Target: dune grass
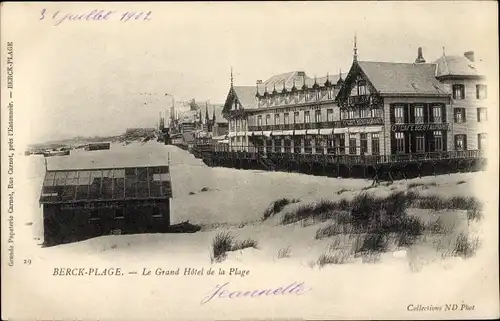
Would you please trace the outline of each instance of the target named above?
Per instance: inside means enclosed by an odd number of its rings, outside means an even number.
[[[221,232],[217,233],[213,240],[212,245],[212,251],[210,255],[211,262],[220,262],[224,260],[227,256],[227,252],[239,250],[252,247],[258,249],[258,242],[255,240],[250,238],[242,241],[235,240],[234,236],[230,232],[226,231]]]
[[[482,205],[475,197],[456,197],[423,196],[411,191],[400,191],[392,193],[386,197],[378,197],[365,193],[360,193],[351,200],[342,199],[338,201],[322,200],[312,203],[302,205],[294,211],[289,212],[284,215],[281,223],[285,225],[305,220],[320,222],[329,221],[328,225],[317,229],[315,238],[320,239],[345,235],[357,235],[353,242],[349,239],[346,244],[351,244],[352,248],[348,252],[344,247],[340,253],[338,248],[334,248],[335,254],[330,253],[321,255],[317,262],[320,267],[328,264],[341,264],[348,261],[346,251],[353,255],[361,255],[369,260],[376,259],[379,254],[388,250],[388,246],[392,241],[396,247],[407,247],[413,245],[425,234],[448,235],[453,232],[455,226],[445,223],[439,216],[437,220],[430,222],[423,222],[420,218],[408,214],[407,209],[412,208],[439,210],[467,210],[467,220],[479,220],[482,216]],[[465,236],[457,236],[453,251],[454,255],[469,257],[475,252],[477,245]]]
[[[300,200],[296,199],[280,198],[271,203],[271,205],[264,211],[263,215],[262,220],[265,220],[278,213],[283,210],[284,207],[290,204],[300,202]]]

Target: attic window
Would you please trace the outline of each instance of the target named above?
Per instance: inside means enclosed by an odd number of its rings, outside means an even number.
[[[359,80],[357,84],[357,87],[358,95],[365,95],[367,94],[366,85],[366,81],[364,80]]]

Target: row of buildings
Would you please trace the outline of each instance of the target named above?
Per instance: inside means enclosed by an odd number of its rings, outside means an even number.
[[[171,115],[178,115],[175,117],[171,117],[169,124],[170,133],[175,136],[176,135],[182,137],[182,141],[189,144],[197,138],[208,138],[216,140],[225,140],[229,130],[229,123],[227,119],[223,117],[222,113],[223,107],[221,104],[212,104],[206,103],[200,106],[196,105],[196,109],[185,111],[179,114],[171,111]]]
[[[485,76],[476,66],[474,52],[470,51],[458,56],[443,55],[431,63],[425,61],[421,47],[414,62],[404,63],[365,61],[358,60],[357,49],[355,44],[353,61],[348,74],[329,75],[319,78],[312,78],[302,71],[294,71],[273,76],[267,80],[251,86],[235,86],[231,74],[231,84],[223,109],[223,115],[229,122],[229,149],[249,151],[256,150],[265,153],[294,153],[352,155],[388,155],[442,152],[447,151],[484,150],[487,143],[487,119],[489,103]]]

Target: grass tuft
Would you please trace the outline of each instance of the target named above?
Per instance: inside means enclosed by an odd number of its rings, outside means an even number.
[[[239,250],[247,248],[253,248],[258,249],[258,243],[256,240],[252,239],[245,239],[247,240],[239,241],[235,241],[231,249],[233,251]]]
[[[224,232],[219,232],[215,237],[212,244],[213,259],[217,262],[220,262],[225,259],[226,255],[226,252],[231,251],[233,246],[234,240],[234,238],[230,232],[222,231]]]
[[[286,247],[288,248],[282,248],[278,250],[278,254],[277,256],[279,259],[286,258],[290,257],[290,253],[291,253],[290,247]]]
[[[340,250],[336,250],[331,253],[327,254],[321,254],[317,260],[317,264],[321,267],[322,267],[328,264],[343,264],[348,262],[351,257],[351,253],[347,250],[346,249],[342,249]]]
[[[479,246],[479,240],[480,239],[476,238],[472,240],[469,240],[467,235],[463,233],[461,233],[456,237],[453,251],[453,255],[465,258],[469,258],[473,256],[478,248]]]
[[[262,220],[265,220],[274,215],[280,212],[286,206],[293,203],[297,203],[301,201],[298,199],[294,199],[282,198],[272,202],[270,206],[264,211],[263,215]]]

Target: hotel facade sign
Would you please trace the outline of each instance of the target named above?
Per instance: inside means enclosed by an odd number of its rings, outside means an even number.
[[[348,119],[340,120],[340,127],[363,126],[374,125],[380,125],[384,124],[382,118],[378,117],[373,117],[375,118],[364,118]]]
[[[432,124],[401,124],[391,125],[391,131],[395,132],[398,131],[423,131],[436,130],[440,130],[440,131],[444,130],[448,131],[449,129],[449,123],[436,123]]]

